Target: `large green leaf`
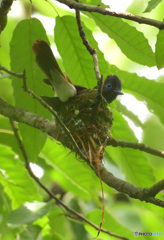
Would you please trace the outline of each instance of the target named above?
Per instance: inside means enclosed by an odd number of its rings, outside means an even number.
[[[56,181],[65,189],[72,192],[76,195],[81,197],[82,198],[87,199],[91,197],[90,195],[92,192],[92,196],[94,196],[97,189],[97,187],[100,191],[100,187],[99,180],[88,168],[84,162],[84,165],[80,162],[71,154],[69,150],[58,144],[47,139],[47,141],[43,149],[41,154],[42,158],[44,158],[47,163],[52,166],[57,170],[51,177]]]
[[[32,46],[36,39],[42,39],[47,41],[46,33],[41,23],[36,19],[27,19],[19,22],[14,31],[10,46],[11,65],[11,69],[16,72],[20,73],[26,70],[27,83],[29,88],[39,95],[46,95],[48,96],[52,94],[51,89],[41,82],[44,77],[40,70],[37,66],[35,62],[35,58],[32,50]],[[25,126],[27,125],[20,124],[21,136],[22,134],[24,144],[30,160],[34,160],[42,148],[44,144],[46,139],[46,135],[40,131],[31,127]],[[47,110],[44,109],[37,101],[33,99],[24,92],[22,88],[22,80],[12,76],[13,82],[14,94],[16,106],[22,107],[28,110],[41,115],[45,117],[51,117]]]
[[[37,193],[37,189],[33,181],[27,173],[26,169],[24,168],[23,163],[18,159],[20,158],[16,158],[14,153],[10,150],[10,148],[0,145],[0,159],[1,157],[0,166],[0,182],[3,186],[5,191],[10,198],[14,207],[18,207],[18,206],[26,201],[28,201],[39,200],[40,198],[39,194]]]
[[[127,57],[133,61],[143,65],[149,66],[150,67],[155,65],[155,59],[154,54],[149,44],[148,45],[148,41],[141,32],[137,31],[135,27],[131,26],[125,22],[121,19],[114,17],[108,16],[104,16],[100,14],[94,13],[87,13],[87,15],[93,19],[99,28],[111,38],[114,39],[117,44],[121,50]]]
[[[125,175],[127,180],[136,185],[142,187],[149,187],[156,182],[154,177],[152,168],[149,163],[148,163],[144,153],[141,152],[133,149],[125,148],[124,149],[119,147],[115,148],[110,146],[106,148],[106,150],[112,158],[115,163],[119,166]],[[114,116],[115,121],[113,122],[112,135],[117,139],[134,142],[138,142],[133,132],[129,127],[127,123],[121,115],[120,113],[116,112],[115,111]]]
[[[84,86],[91,87],[95,86],[96,84],[96,77],[94,71],[94,67],[92,57],[86,49],[82,42],[82,41],[79,35],[78,30],[76,23],[76,19],[74,17],[70,16],[65,16],[63,17],[57,17],[56,19],[55,34],[55,42],[57,46],[59,52],[62,58],[63,62],[66,72],[74,84],[80,84]]]
[[[144,12],[150,12],[155,8],[159,5],[158,4],[163,0],[150,0],[148,3],[148,4]]]
[[[160,69],[164,67],[164,47],[163,49],[164,41],[164,30],[160,30],[157,36],[156,48],[155,55],[157,65],[158,69]]]

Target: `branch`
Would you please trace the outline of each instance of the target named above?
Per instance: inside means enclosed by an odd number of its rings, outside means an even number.
[[[80,17],[80,11],[78,10],[76,10],[76,19],[79,32],[80,36],[82,39],[83,43],[86,47],[90,54],[92,55],[94,64],[94,68],[97,80],[98,89],[97,90],[98,94],[97,96],[98,102],[100,102],[102,98],[103,79],[101,75],[100,76],[99,64],[97,54],[97,50],[93,48],[92,47],[89,42],[89,41],[86,36],[83,28],[82,25]],[[76,0],[77,3],[80,0]]]
[[[23,78],[23,73],[17,73],[10,70],[9,70],[3,66],[1,64],[0,66],[0,70],[4,71],[11,75],[15,76],[19,78]]]
[[[129,148],[138,149],[138,150],[146,152],[156,156],[164,158],[164,151],[161,151],[150,147],[142,143],[136,143],[124,141],[115,139],[116,138],[110,137],[108,140],[107,145],[112,145],[110,146],[116,147],[121,146],[119,147],[126,148],[124,147]]]
[[[55,137],[55,123],[49,121],[49,120],[42,117],[38,115],[25,110],[21,108],[15,107],[11,105],[10,105],[0,97],[0,114],[1,114],[6,117],[10,118],[18,122],[20,122],[28,125],[35,128],[39,129],[43,132],[46,132],[49,136],[54,137]]]
[[[133,198],[138,199],[141,201],[143,201],[148,202],[161,207],[164,208],[164,201],[161,200],[157,198],[155,198],[155,195],[161,191],[163,188],[164,190],[164,180],[161,181],[153,185],[152,187],[148,188],[143,188],[137,187],[123,180],[117,178],[111,173],[107,171],[107,170],[102,163],[100,163],[100,167],[101,177],[102,181],[103,181],[109,186],[115,189],[120,192],[127,194],[129,197]],[[98,176],[98,174],[96,171],[96,175]]]
[[[146,190],[148,195],[152,196],[156,196],[158,193],[164,189],[164,180],[162,180],[158,182],[151,187],[147,189]]]
[[[164,208],[164,201],[161,200],[154,197],[157,193],[164,189],[164,180],[161,181],[152,186],[153,187],[142,189],[144,188],[137,187],[127,182],[115,177],[112,173],[108,172],[107,170],[101,162],[100,164],[100,168],[101,178],[104,183],[120,192],[122,192],[128,195],[129,197],[141,200],[142,201],[148,202],[153,204]],[[57,134],[55,130],[55,124],[44,118],[40,116],[20,108],[11,106],[0,97],[0,114],[1,114],[16,121],[24,123],[28,125],[39,129],[44,132],[45,132],[50,136],[54,138],[58,135]],[[92,169],[98,177],[98,175],[97,166],[95,166]]]
[[[156,20],[148,18],[143,17],[129,13],[123,12],[125,13],[119,12],[115,12],[108,8],[104,8],[99,6],[91,5],[75,2],[71,0],[55,0],[66,5],[70,8],[73,9],[85,11],[90,12],[94,12],[99,13],[103,15],[108,15],[120,18],[126,19],[137,22],[141,24],[145,24],[153,26],[159,29],[164,29],[164,22],[163,22]]]
[[[13,2],[13,0],[2,0],[0,7],[0,33],[3,31],[7,23],[7,15],[10,10],[11,6]]]
[[[129,240],[128,239],[124,237],[108,231],[109,230],[103,229],[101,228],[92,222],[90,221],[81,214],[73,209],[64,204],[64,202],[58,198],[57,198],[55,194],[54,194],[50,191],[48,189],[34,174],[31,169],[30,166],[27,154],[24,146],[23,143],[20,138],[18,134],[18,129],[16,125],[15,124],[11,118],[10,121],[10,122],[14,132],[14,134],[16,138],[20,149],[23,155],[25,161],[25,165],[27,170],[30,175],[37,183],[51,198],[55,199],[55,201],[63,207],[63,208],[72,213],[80,219],[87,223],[96,229],[96,230],[101,231],[109,235],[120,239],[127,240]]]

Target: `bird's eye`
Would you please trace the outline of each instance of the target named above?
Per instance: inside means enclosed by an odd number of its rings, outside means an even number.
[[[111,83],[107,83],[106,85],[107,89],[111,89],[112,88],[112,84]]]

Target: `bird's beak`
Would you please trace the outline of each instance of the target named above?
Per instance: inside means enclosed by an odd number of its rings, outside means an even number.
[[[124,95],[124,93],[118,90],[114,90],[112,91],[118,95]]]

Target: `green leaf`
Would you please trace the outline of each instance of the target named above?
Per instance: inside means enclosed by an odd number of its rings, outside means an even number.
[[[164,43],[164,30],[160,30],[157,36],[156,48],[155,55],[157,65],[158,69],[160,69],[164,67],[164,51],[163,47]]]
[[[148,187],[155,183],[155,180],[152,168],[149,163],[148,163],[144,153],[140,151],[134,150],[136,149],[124,148],[124,149],[120,147],[116,148],[110,146],[106,148],[107,152],[111,156],[113,161],[117,164],[125,175],[127,180],[128,181],[140,187]],[[114,116],[115,122],[114,120],[112,130],[112,134],[116,139],[125,140],[123,141],[137,142],[137,140],[133,133],[133,132],[129,127],[126,121],[121,115],[122,114],[114,112]]]
[[[1,157],[0,166],[0,182],[3,186],[6,193],[10,198],[12,202],[13,207],[17,207],[21,204],[27,201],[39,200],[40,198],[38,194],[34,183],[27,173],[26,169],[24,168],[23,164],[15,155],[10,149],[10,148],[0,145],[0,159]]]
[[[34,201],[33,203],[27,202],[23,205],[21,205],[18,209],[14,210],[9,214],[8,219],[8,224],[10,224],[13,228],[26,224],[31,224],[38,219],[42,218],[45,214],[46,215],[50,208],[51,204],[51,202],[46,203],[44,202],[40,202]]]
[[[147,39],[144,36],[142,32],[137,31],[135,27],[129,25],[129,24],[118,18],[109,16],[104,16],[100,14],[92,13],[87,13],[88,16],[92,18],[100,29],[116,42],[118,46],[121,50],[128,58],[137,63],[151,67],[155,65],[155,61],[154,54],[149,44]]]
[[[150,67],[155,65],[155,59],[154,54],[149,44],[148,45],[148,41],[144,36],[142,32],[137,31],[135,27],[131,26],[122,20],[118,18],[109,16],[104,16],[100,14],[94,13],[87,13],[85,14],[92,18],[100,29],[116,42],[118,46],[121,50],[127,57],[133,61],[143,65],[149,66]]]
[[[100,187],[99,180],[92,172],[86,164],[78,161],[74,156],[73,154],[70,154],[70,150],[69,150],[58,144],[48,139],[42,151],[41,156],[41,157],[45,159],[46,162],[57,170],[53,173],[51,175],[52,179],[56,181],[65,189],[72,192],[76,195],[79,196],[84,199],[87,199],[91,197],[90,195],[92,192],[92,196],[94,196],[96,191],[97,191],[97,187],[100,191]]]
[[[148,3],[148,4],[144,12],[147,13],[145,12],[150,12],[159,5],[159,3],[163,0],[150,0]]]
[[[131,231],[127,228],[123,226],[117,221],[106,211],[105,210],[104,220],[104,224],[103,222],[102,228],[103,228],[111,232],[122,236],[127,238],[128,239],[134,239],[134,232]],[[99,225],[101,221],[101,210],[97,210],[99,209],[91,211],[87,216],[87,219],[99,226]],[[95,229],[91,226],[89,224],[85,223],[85,227],[88,232],[94,237],[96,237],[97,233],[98,233],[96,229]],[[100,233],[99,238],[105,240],[110,240],[114,238],[105,233],[101,232]]]
[[[55,42],[58,50],[62,58],[65,69],[66,72],[71,80],[74,84],[80,84],[87,87],[92,87],[96,85],[96,77],[94,72],[94,68],[93,61],[91,56],[83,44],[78,32],[78,29],[76,24],[76,20],[74,17],[70,16],[65,16],[63,17],[57,17],[56,19],[55,34]]]
[[[51,89],[44,84],[42,80],[45,76],[41,72],[39,68],[36,64],[34,54],[32,51],[32,46],[36,39],[42,39],[48,41],[45,31],[41,23],[36,19],[27,19],[18,23],[14,31],[12,39],[10,45],[11,67],[12,70],[19,73],[26,71],[27,83],[28,87],[32,90],[38,95],[44,95],[49,96],[52,94]],[[41,150],[45,142],[46,138],[46,134],[42,133],[41,131],[28,126],[27,125],[19,124],[21,133],[23,140],[28,156],[31,161],[34,161],[38,154]],[[12,77],[13,83],[15,102],[17,106],[24,108],[35,113],[43,116],[50,119],[50,113],[42,107],[43,106],[23,91],[22,86],[22,80],[16,77]]]

